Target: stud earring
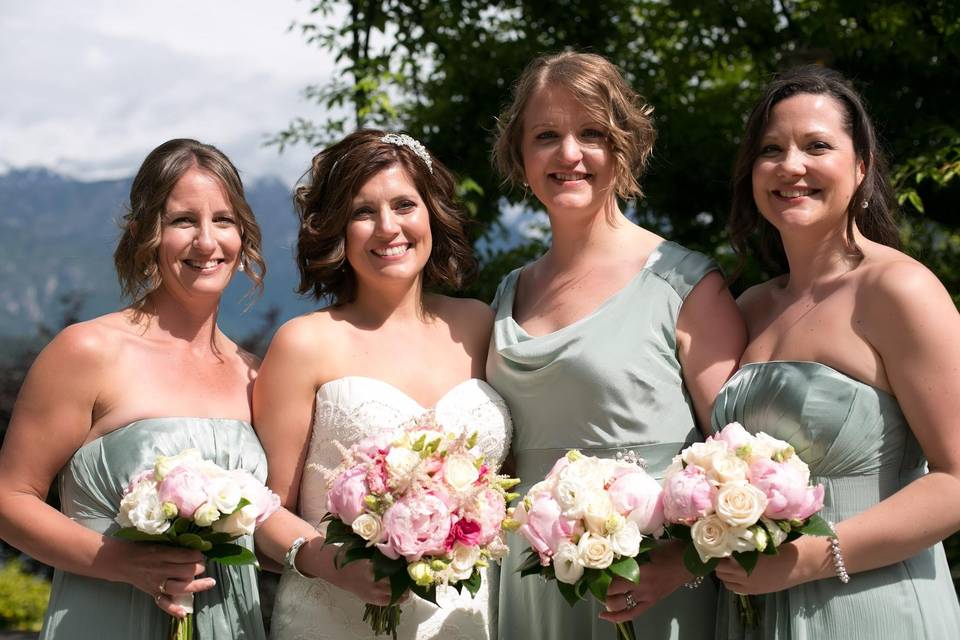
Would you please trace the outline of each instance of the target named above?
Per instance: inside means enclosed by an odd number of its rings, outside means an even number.
[[[869,202],[868,200],[864,200],[861,205],[863,209],[867,209],[869,206]]]

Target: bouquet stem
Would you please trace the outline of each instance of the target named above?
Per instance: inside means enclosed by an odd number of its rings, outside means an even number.
[[[752,596],[740,594],[737,594],[738,598],[738,609],[742,626],[749,629],[756,628],[759,622],[759,615],[754,604]]]
[[[378,606],[379,605],[366,604],[363,620],[369,622],[376,636],[377,635],[390,635],[393,640],[397,640],[397,629],[400,620],[401,610],[398,605]]]
[[[617,629],[617,640],[636,640],[637,636],[633,626],[632,619],[624,622],[616,623]]]
[[[193,640],[194,621],[192,612],[183,618],[171,616],[171,620],[168,637],[169,640]]]

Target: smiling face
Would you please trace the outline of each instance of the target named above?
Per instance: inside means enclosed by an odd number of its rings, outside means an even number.
[[[346,230],[346,256],[361,286],[384,278],[409,281],[419,278],[429,259],[432,248],[429,212],[409,175],[400,164],[393,164],[367,180],[353,198],[351,208],[351,218]]]
[[[592,118],[585,107],[567,90],[542,87],[532,95],[523,115],[522,153],[525,177],[532,191],[550,213],[581,212],[596,213],[614,197],[612,186],[614,171],[614,162],[607,141],[607,127]]]
[[[844,121],[843,107],[834,97],[823,94],[798,94],[779,102],[771,109],[768,125],[760,142],[760,152],[753,165],[752,182],[754,200],[760,213],[783,234],[800,227],[822,227],[843,229],[846,219],[846,212],[852,196],[863,178],[863,164],[855,153],[853,142]]]
[[[227,286],[237,265],[241,249],[241,239],[238,219],[232,208],[228,197],[219,179],[211,173],[194,166],[187,170],[175,184],[166,201],[162,217],[161,237],[158,252],[158,265],[164,289],[175,295],[196,295],[219,296]]]

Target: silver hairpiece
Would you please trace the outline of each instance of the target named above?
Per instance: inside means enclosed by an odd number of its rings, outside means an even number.
[[[433,174],[432,161],[428,152],[424,146],[417,140],[406,134],[402,134],[388,133],[380,138],[380,142],[401,146],[405,146],[412,150],[417,156],[421,158],[426,165],[431,175]]]

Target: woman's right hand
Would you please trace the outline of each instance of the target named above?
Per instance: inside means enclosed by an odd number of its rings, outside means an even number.
[[[186,613],[182,606],[175,603],[172,596],[202,592],[215,587],[217,582],[211,577],[200,577],[206,570],[204,556],[198,551],[142,542],[132,543],[116,540],[116,544],[124,546],[116,561],[111,561],[118,569],[117,580],[128,583],[149,595],[160,609],[172,616],[183,617]]]
[[[381,606],[390,605],[391,595],[390,583],[388,579],[375,580],[372,563],[368,560],[357,560],[338,569],[335,564],[335,557],[339,548],[335,546],[323,546],[323,539],[317,536],[301,546],[296,557],[297,568],[305,575],[319,577],[353,594],[366,603]]]

